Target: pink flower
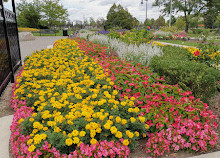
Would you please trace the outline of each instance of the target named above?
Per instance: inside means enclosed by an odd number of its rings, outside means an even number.
[[[216,129],[218,126],[217,122],[215,121],[213,124],[213,125]]]

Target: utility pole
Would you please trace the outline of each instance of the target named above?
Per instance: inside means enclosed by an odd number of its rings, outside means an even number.
[[[171,27],[171,23],[172,15],[172,0],[170,0],[170,14],[169,27]]]
[[[147,24],[147,4],[148,0],[144,0],[146,1],[146,20],[145,20]],[[141,2],[142,5],[144,3],[143,0]]]

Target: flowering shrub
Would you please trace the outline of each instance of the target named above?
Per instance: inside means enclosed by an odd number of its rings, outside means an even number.
[[[96,34],[109,34],[111,32],[109,31],[101,30],[103,31],[97,31]]]
[[[185,31],[184,31],[174,34],[174,40],[179,40],[184,39],[188,36],[187,35]]]
[[[186,92],[178,88],[178,86],[172,86],[164,83],[164,79],[154,74],[146,67],[141,67],[140,64],[135,66],[131,63],[115,58],[106,58],[104,50],[103,53],[99,55],[98,59],[96,55],[94,57],[105,69],[114,82],[114,88],[118,89],[122,97],[127,96],[130,98],[135,97],[136,99],[135,105],[142,108],[143,112],[140,114],[146,117],[147,123],[150,127],[151,134],[148,134],[150,138],[146,145],[146,152],[159,156],[169,152],[172,150],[177,151],[183,149],[188,149],[194,151],[205,151],[212,147],[216,144],[217,136],[215,132],[211,127],[217,127],[215,120],[217,116],[213,115],[212,111],[208,110],[208,105],[202,102],[198,99],[195,99],[191,92]],[[84,50],[86,54],[90,54],[94,55],[93,49],[98,46],[85,41],[78,39],[79,47]]]
[[[145,122],[145,117],[140,116],[140,109],[134,106],[135,98],[121,97],[117,89],[113,89],[114,82],[110,79],[99,64],[90,57],[84,54],[77,46],[79,44],[71,40],[66,39],[57,41],[53,49],[48,49],[35,53],[26,59],[24,70],[20,73],[14,86],[11,105],[16,111],[11,129],[12,133],[11,142],[14,156],[40,157],[38,156],[66,157],[71,155],[100,157],[101,153],[103,156],[110,155],[116,155],[126,157],[129,153],[129,148],[135,148],[138,139],[141,138],[149,127]],[[110,151],[109,147],[113,148]]]
[[[173,26],[169,27],[168,26],[164,26],[159,28],[161,29],[160,30],[165,32],[169,32],[176,33],[178,32],[177,27]]]
[[[121,41],[126,43],[129,44],[135,44],[139,46],[140,44],[145,43],[150,43],[151,38],[150,34],[151,34],[147,29],[143,30],[135,30],[133,29],[130,33],[129,31],[123,32],[112,31],[107,35],[111,38],[115,38],[121,40]]]
[[[200,48],[195,48],[191,47],[187,48],[189,50],[190,54],[190,58],[196,62],[206,63],[207,65],[215,67],[219,67],[220,65],[220,53],[217,48],[213,45],[202,45],[204,46],[200,46]]]

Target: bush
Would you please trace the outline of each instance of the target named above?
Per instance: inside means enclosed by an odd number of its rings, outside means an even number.
[[[214,96],[217,91],[217,82],[220,77],[220,72],[217,70],[213,68],[209,67],[204,63],[197,63],[193,61],[189,61],[187,57],[186,53],[184,53],[185,49],[181,48],[174,47],[168,46],[164,46],[163,51],[164,49],[164,56],[162,57],[154,57],[151,62],[150,66],[154,71],[160,75],[164,75],[167,82],[167,83],[172,84],[177,84],[182,88],[185,90],[189,90],[192,91],[195,96],[201,98],[204,102],[208,102],[209,99],[213,96]],[[176,48],[172,50],[171,48]]]
[[[202,30],[200,29],[192,29],[193,34],[198,34],[202,33]]]

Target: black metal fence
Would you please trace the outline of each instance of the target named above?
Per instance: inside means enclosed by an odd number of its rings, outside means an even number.
[[[14,73],[22,63],[21,60],[20,50],[18,34],[16,17],[14,4],[12,4],[13,6],[13,10],[14,12],[8,10],[4,8],[3,4],[3,0],[0,0],[0,96],[3,91],[9,82],[14,82]]]

